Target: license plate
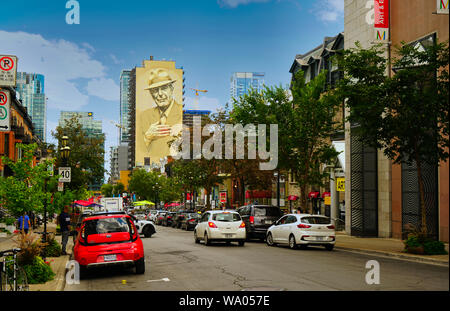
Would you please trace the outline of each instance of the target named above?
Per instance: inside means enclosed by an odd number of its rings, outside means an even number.
[[[273,223],[273,221],[269,220],[265,220],[265,224],[269,224],[272,225]]]
[[[232,238],[233,236],[233,234],[225,234],[225,237],[228,238]]]
[[[324,239],[324,237],[322,236],[318,236],[317,235],[316,240],[321,241],[325,240]]]
[[[104,261],[116,261],[117,259],[115,254],[113,255],[104,255]]]

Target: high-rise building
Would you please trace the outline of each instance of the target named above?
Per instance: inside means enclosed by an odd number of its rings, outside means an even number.
[[[128,90],[131,70],[122,70],[120,77],[120,125],[122,126],[120,129],[120,141],[121,143],[129,141],[129,103],[128,97],[129,99]]]
[[[82,126],[82,128],[86,136],[92,138],[99,138],[104,137],[104,133],[102,131],[102,120],[95,120],[92,112],[63,111],[61,112],[59,122],[59,126],[63,127],[68,119],[69,120],[74,116],[76,116],[78,121]],[[103,177],[101,180],[97,180],[94,184],[89,185],[89,190],[99,190],[103,182]],[[105,143],[104,141],[102,147],[105,151]]]
[[[17,85],[16,90],[18,99],[21,100],[22,104],[27,110],[28,113],[32,120],[33,125],[35,129],[35,133],[42,141],[46,142],[46,98],[44,90],[44,75],[34,73],[18,72],[17,75]]]
[[[234,72],[231,78],[230,95],[231,99],[236,98],[236,99],[244,95],[249,93],[252,88],[258,91],[263,90],[265,73],[257,72]]]

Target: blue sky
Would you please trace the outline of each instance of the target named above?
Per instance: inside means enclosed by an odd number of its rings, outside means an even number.
[[[106,147],[117,144],[117,130],[110,121],[119,121],[119,77],[121,69],[131,69],[152,55],[157,59],[171,59],[185,69],[187,108],[192,107],[194,93],[189,89],[198,87],[209,91],[200,98],[200,108],[214,110],[225,105],[228,100],[231,73],[238,71],[265,72],[267,85],[288,85],[290,78],[289,69],[296,54],[305,53],[320,44],[325,36],[333,36],[343,30],[344,0],[178,0],[166,1],[146,0],[111,1],[103,0],[78,0],[80,7],[80,25],[68,25],[65,21],[67,0],[41,1],[17,0],[2,3],[3,14],[0,23],[0,54],[11,54],[19,56],[18,71],[44,73],[48,106],[47,141],[53,141],[50,132],[56,127],[60,110],[92,111],[95,118],[103,120],[103,127],[107,138]]]

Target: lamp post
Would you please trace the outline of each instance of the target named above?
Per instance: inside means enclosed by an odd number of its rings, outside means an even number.
[[[274,172],[274,176],[277,177],[277,206],[279,210],[280,208],[280,176],[279,171],[275,171],[277,172]]]

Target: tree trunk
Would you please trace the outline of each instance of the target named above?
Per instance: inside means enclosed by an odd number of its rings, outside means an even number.
[[[421,210],[421,232],[425,235],[427,235],[427,229],[426,210],[424,198],[425,195],[424,190],[424,186],[422,172],[422,166],[420,162],[420,160],[416,152],[416,158],[417,172],[419,187],[420,202]]]
[[[307,198],[306,189],[306,185],[304,185],[300,187],[300,193],[301,191],[300,200],[300,208],[302,213],[306,213],[307,211]],[[312,214],[312,211],[309,212]]]
[[[211,190],[210,192],[210,187],[208,187],[205,189],[206,195],[206,205],[205,203],[206,210],[210,210],[211,209],[210,194]]]

